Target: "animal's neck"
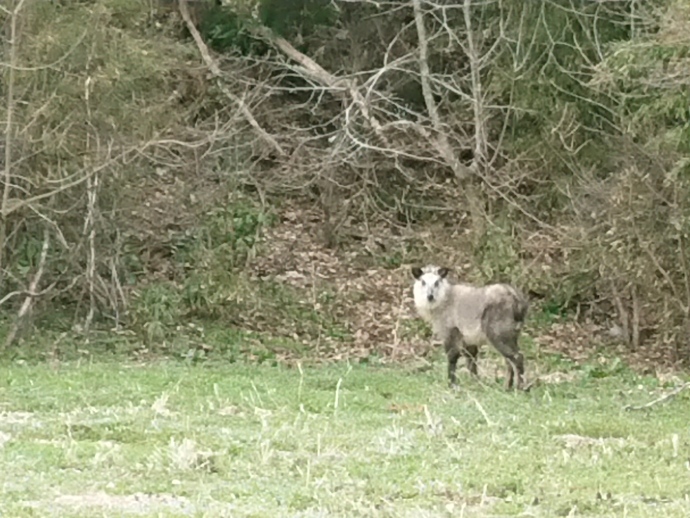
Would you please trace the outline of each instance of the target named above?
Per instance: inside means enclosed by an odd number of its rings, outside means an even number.
[[[416,307],[421,317],[429,321],[436,320],[438,319],[434,318],[444,312],[446,308],[450,305],[452,306],[452,293],[450,293],[443,300],[436,303],[437,304],[430,305],[426,302]]]

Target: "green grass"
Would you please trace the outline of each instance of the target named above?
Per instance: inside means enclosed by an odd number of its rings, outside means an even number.
[[[643,411],[624,411],[624,405],[648,402],[664,390],[655,379],[636,376],[626,371],[603,377],[583,368],[575,382],[539,385],[526,394],[505,393],[490,376],[477,383],[463,374],[458,392],[447,389],[441,361],[422,374],[409,368],[342,364],[302,369],[268,365],[218,364],[82,362],[54,365],[17,362],[0,367],[0,469],[0,516],[351,516],[689,516],[690,472],[685,465],[690,454],[690,398],[685,391],[665,404]]]

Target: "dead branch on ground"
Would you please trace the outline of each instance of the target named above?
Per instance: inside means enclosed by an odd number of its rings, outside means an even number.
[[[648,409],[656,405],[664,402],[676,396],[684,390],[690,387],[690,382],[687,382],[660,397],[645,404],[641,405],[626,405],[623,409],[627,411],[635,410],[633,411]]]

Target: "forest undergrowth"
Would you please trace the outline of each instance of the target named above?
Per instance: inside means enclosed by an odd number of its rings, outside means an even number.
[[[526,291],[532,302],[525,344],[534,358],[555,352],[579,360],[618,357],[645,372],[683,366],[690,355],[690,266],[687,243],[690,235],[689,130],[687,112],[690,9],[682,2],[667,0],[652,4],[546,0],[519,5],[508,2],[464,2],[446,6],[421,0],[400,3],[284,1],[261,0],[222,5],[200,1],[99,0],[70,3],[13,0],[0,14],[4,28],[2,197],[0,204],[0,346],[7,358],[63,358],[123,352],[138,357],[174,356],[199,361],[213,357],[277,361],[350,359],[392,361],[425,358],[435,350],[411,307],[409,267],[422,262],[445,263],[460,279],[477,283],[510,281]]]

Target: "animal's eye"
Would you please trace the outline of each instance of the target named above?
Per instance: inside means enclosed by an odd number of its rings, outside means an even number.
[[[426,282],[423,280],[422,279],[421,284],[422,286],[426,286]]]
[[[440,279],[439,279],[435,281],[434,285],[435,287],[439,286],[440,282]]]

